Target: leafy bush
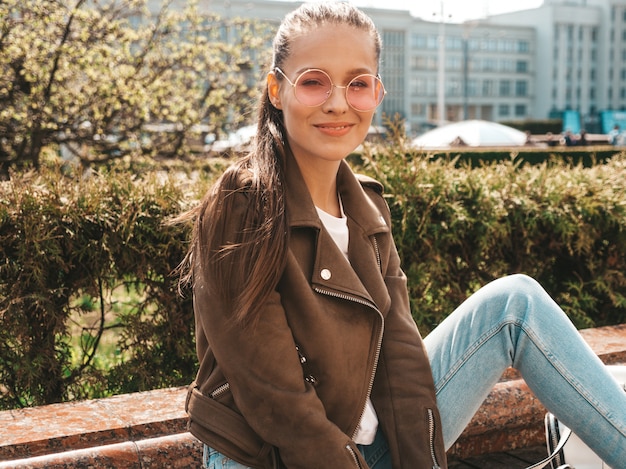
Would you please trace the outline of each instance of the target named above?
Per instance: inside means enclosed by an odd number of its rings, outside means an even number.
[[[190,298],[179,295],[176,279],[171,274],[186,250],[187,232],[179,227],[164,226],[163,221],[181,210],[183,185],[165,174],[153,172],[139,178],[125,172],[93,173],[88,177],[63,175],[59,170],[44,169],[36,173],[14,174],[10,182],[1,182],[0,215],[0,379],[3,385],[0,397],[0,407],[19,407],[189,383],[196,366],[193,342],[193,321]],[[103,369],[95,358],[101,340],[110,328],[118,338],[118,353],[124,358],[108,370]],[[72,332],[81,335],[79,350],[71,347]],[[82,321],[89,315],[91,322]]]
[[[393,217],[395,237],[409,283],[414,317],[424,334],[430,331],[462,301],[483,284],[503,275],[519,272],[525,273],[539,280],[579,328],[626,322],[626,161],[621,154],[604,164],[590,167],[547,162],[537,165],[519,165],[510,161],[483,165],[471,169],[455,160],[433,159],[428,155],[405,151],[401,145],[380,148],[362,157],[361,169],[385,183]]]
[[[170,226],[162,223],[199,199],[224,163],[204,161],[196,168],[169,160],[167,168],[156,169],[147,162],[132,160],[111,165],[105,170],[82,175],[66,169],[44,167],[38,172],[13,173],[11,179],[0,184],[0,408],[11,408],[188,384],[196,372],[192,307],[189,292],[179,296],[177,279],[172,273],[187,249],[189,226]],[[593,167],[546,162],[535,166],[511,162],[491,163],[472,168],[457,161],[411,152],[400,141],[393,145],[369,148],[361,155],[351,157],[356,170],[371,174],[384,184],[393,216],[395,237],[408,279],[414,318],[425,335],[482,284],[508,273],[524,272],[538,279],[579,327],[626,323],[626,159],[621,155]]]

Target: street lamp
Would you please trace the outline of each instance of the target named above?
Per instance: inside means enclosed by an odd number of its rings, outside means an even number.
[[[445,117],[445,51],[446,47],[445,30],[444,1],[440,0],[440,16],[438,54],[438,82],[437,103],[438,121],[440,126],[444,124],[446,120]]]

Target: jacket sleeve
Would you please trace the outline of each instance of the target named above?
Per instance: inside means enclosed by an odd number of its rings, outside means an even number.
[[[278,448],[283,463],[289,468],[311,469],[325,467],[331,462],[333,467],[350,469],[367,467],[353,441],[326,417],[325,410],[313,387],[305,382],[295,343],[282,306],[279,292],[273,291],[260,313],[260,319],[254,324],[243,326],[234,322],[231,313],[212,291],[211,283],[202,264],[197,262],[194,273],[194,297],[196,324],[207,341],[230,387],[236,405],[250,427],[265,441]],[[232,195],[237,198],[224,229],[225,239],[232,239],[246,215],[247,201],[245,192]],[[233,289],[246,288],[242,285],[232,285]]]
[[[417,467],[445,467],[445,453],[430,363],[421,337],[411,314],[407,286],[407,279],[401,267],[398,252],[390,233],[381,249],[384,253],[383,270],[384,280],[391,299],[390,307],[385,316],[385,333],[372,398],[391,449],[394,467],[406,469]],[[372,197],[389,226],[391,226],[389,207],[381,196]]]

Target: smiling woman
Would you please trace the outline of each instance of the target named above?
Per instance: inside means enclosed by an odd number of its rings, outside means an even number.
[[[205,468],[362,468],[383,469],[446,468],[446,453],[507,367],[515,366],[542,401],[610,461],[626,460],[626,397],[619,387],[606,384],[611,378],[563,312],[534,280],[522,275],[507,276],[480,289],[422,341],[411,315],[406,281],[391,231],[391,215],[378,181],[355,174],[344,159],[367,137],[375,111],[385,96],[379,69],[381,39],[371,19],[348,2],[305,3],[285,17],[275,36],[273,58],[259,104],[256,138],[249,154],[227,170],[197,208],[180,218],[196,218],[191,248],[183,263],[187,280],[192,280],[199,369],[187,401],[191,432],[203,442]],[[601,405],[586,401],[592,395]]]

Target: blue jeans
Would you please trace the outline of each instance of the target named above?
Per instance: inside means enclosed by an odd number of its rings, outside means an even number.
[[[512,275],[492,282],[478,291],[467,300],[424,339],[432,368],[446,449],[450,448],[462,432],[507,367],[512,366],[519,370],[528,385],[544,406],[569,427],[613,469],[626,469],[626,394],[608,372],[563,312],[536,281],[524,275]],[[379,432],[373,445],[359,447],[372,469],[392,469],[383,434]],[[242,469],[246,467],[231,461],[232,465],[204,465],[211,469]],[[212,460],[224,459],[219,453]]]
[[[368,465],[369,469],[392,469],[391,458],[388,446],[384,436],[380,430],[376,434],[374,441],[369,445],[357,445],[358,448]],[[236,462],[211,448],[204,444],[203,467],[209,469],[250,469],[248,467]],[[332,466],[329,461],[329,466]]]
[[[524,275],[512,275],[492,282],[475,293],[424,339],[433,372],[446,448],[450,447],[461,433],[505,369],[510,366],[516,368],[542,404],[571,429],[613,469],[626,469],[626,394],[612,377],[580,335],[565,314],[536,281]]]

